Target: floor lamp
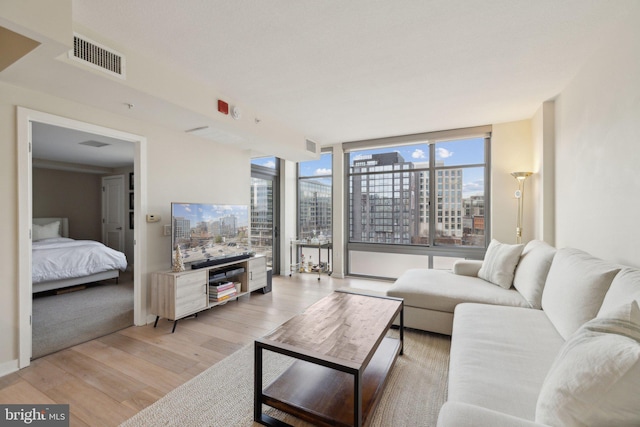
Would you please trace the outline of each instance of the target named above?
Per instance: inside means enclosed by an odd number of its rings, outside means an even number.
[[[527,177],[531,176],[533,172],[512,172],[511,174],[518,182],[518,190],[516,190],[515,195],[518,205],[517,219],[516,230],[516,243],[521,243],[522,237],[523,208],[524,188],[524,183]]]

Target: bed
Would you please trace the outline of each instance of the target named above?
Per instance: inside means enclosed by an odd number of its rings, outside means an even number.
[[[126,271],[127,261],[124,254],[95,241],[70,239],[68,229],[68,218],[34,218],[32,230],[32,292],[36,293],[110,279],[118,279],[120,271]]]

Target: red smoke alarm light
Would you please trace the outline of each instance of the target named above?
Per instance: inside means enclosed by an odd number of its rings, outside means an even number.
[[[222,100],[218,100],[218,111],[223,114],[228,115],[229,111],[229,107],[228,103]]]

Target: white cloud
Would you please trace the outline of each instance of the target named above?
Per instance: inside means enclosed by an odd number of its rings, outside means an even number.
[[[471,182],[463,183],[463,193],[466,194],[475,194],[484,192],[484,180],[477,180]]]
[[[315,175],[331,175],[332,171],[331,169],[327,168],[319,168],[315,170]]]
[[[426,158],[425,153],[422,149],[417,149],[413,151],[411,155],[413,159],[422,159]]]
[[[448,158],[453,156],[454,152],[453,152],[441,147],[436,149],[437,154],[437,158],[444,159]]]
[[[270,168],[275,168],[275,161],[271,160],[267,161],[268,162],[263,163],[263,166]]]

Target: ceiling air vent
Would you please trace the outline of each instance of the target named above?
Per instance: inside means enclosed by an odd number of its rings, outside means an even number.
[[[69,53],[70,58],[78,61],[114,76],[125,79],[125,59],[121,54],[114,50],[108,48],[78,34],[74,34],[74,48]]]
[[[318,152],[317,151],[316,143],[315,142],[308,139],[306,139],[306,147],[307,151],[314,153]]]

